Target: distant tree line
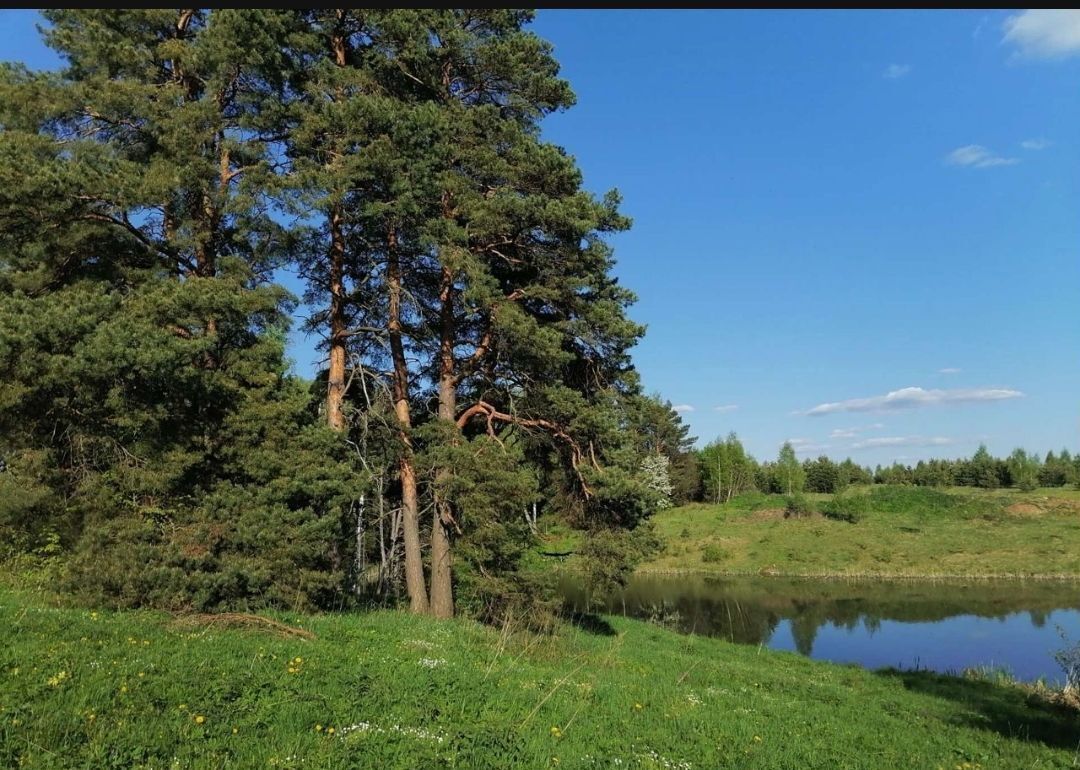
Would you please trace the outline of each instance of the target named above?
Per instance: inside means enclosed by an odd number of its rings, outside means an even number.
[[[921,460],[912,466],[899,463],[872,468],[859,465],[849,458],[838,462],[824,455],[800,462],[792,445],[786,441],[781,447],[775,460],[760,462],[748,453],[735,433],[730,433],[726,438],[714,440],[701,449],[686,449],[670,461],[680,469],[678,488],[672,494],[676,502],[700,501],[718,503],[730,501],[734,496],[751,491],[788,495],[802,492],[834,493],[855,485],[886,484],[936,487],[967,486],[987,489],[1012,488],[1028,491],[1041,487],[1080,486],[1080,455],[1074,456],[1066,449],[1041,456],[1018,448],[1005,458],[994,458],[982,444],[971,458]]]

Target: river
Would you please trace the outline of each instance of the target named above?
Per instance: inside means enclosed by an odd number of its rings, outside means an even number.
[[[816,659],[857,664],[869,668],[893,667],[955,673],[974,667],[997,667],[1024,681],[1064,682],[1064,673],[1053,655],[1067,646],[1080,645],[1080,584],[1071,582],[1006,580],[950,581],[872,581],[740,577],[636,575],[623,592],[591,606],[601,611],[650,620],[685,633],[697,633],[775,649],[795,651]],[[572,583],[565,583],[562,592],[580,611],[589,606],[584,592]]]

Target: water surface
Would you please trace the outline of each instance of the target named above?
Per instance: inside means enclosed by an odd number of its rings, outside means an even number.
[[[1080,584],[1068,582],[1007,580],[979,581],[878,581],[812,580],[762,577],[666,576],[636,576],[623,592],[597,604],[603,611],[651,620],[683,632],[720,637],[736,642],[798,652],[813,658],[878,668],[887,666],[957,673],[966,668],[987,666],[1005,669],[1020,680],[1062,683],[1064,674],[1053,656],[1069,642],[1080,643]],[[580,588],[568,583],[563,592],[579,610],[587,607],[587,598]]]

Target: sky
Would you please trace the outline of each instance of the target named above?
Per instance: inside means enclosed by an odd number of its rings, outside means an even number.
[[[867,464],[970,455],[981,442],[1000,455],[1018,446],[1037,451],[1080,446],[1080,11],[658,11],[540,10],[531,29],[549,41],[578,97],[577,105],[544,121],[544,137],[575,155],[590,191],[619,190],[634,227],[614,238],[617,277],[640,298],[630,312],[648,331],[633,354],[645,388],[673,402],[702,444],[734,430],[758,459],[772,458],[787,439],[804,458],[823,454]],[[0,58],[52,69],[61,63],[39,40],[34,11],[0,11]],[[295,332],[290,349],[298,372],[310,376],[318,359],[313,340]]]

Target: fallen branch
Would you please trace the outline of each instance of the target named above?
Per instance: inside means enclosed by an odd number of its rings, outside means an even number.
[[[285,638],[299,638],[311,641],[317,638],[315,634],[310,631],[289,625],[273,619],[257,615],[245,613],[197,613],[177,616],[173,621],[174,625],[183,626],[203,626],[208,628],[216,626],[254,630],[274,633]]]

